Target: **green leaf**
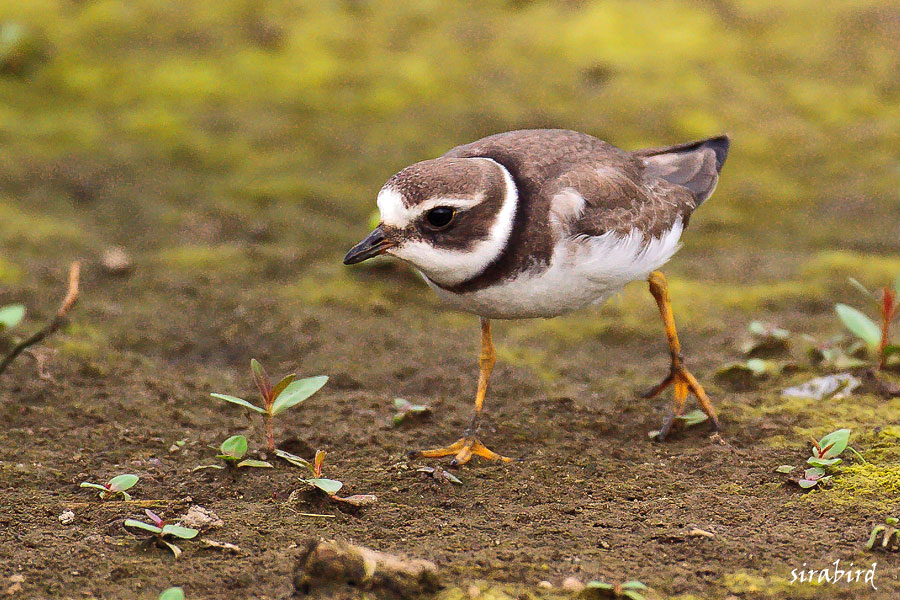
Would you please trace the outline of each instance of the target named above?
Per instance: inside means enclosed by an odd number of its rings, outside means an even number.
[[[839,458],[826,458],[810,457],[807,461],[808,464],[815,466],[822,467],[833,466],[841,463],[843,459]]]
[[[845,428],[833,432],[825,436],[819,440],[819,447],[824,449],[831,444],[831,447],[822,458],[833,458],[838,456],[844,451],[848,444],[851,430]]]
[[[900,523],[900,519],[899,519],[895,517],[888,517],[885,519],[885,523],[889,525],[896,525]]]
[[[702,410],[698,409],[683,415],[681,415],[677,418],[687,427],[702,423],[709,419],[708,417]]]
[[[893,355],[900,355],[900,345],[894,344],[890,344],[892,345],[887,345],[884,349],[884,356],[889,357]]]
[[[607,590],[612,591],[615,586],[611,584],[598,581],[591,581],[586,584],[586,589],[590,589]]]
[[[179,558],[183,551],[176,545],[167,541],[163,540],[163,544],[171,551],[176,559]]]
[[[624,590],[647,590],[648,588],[646,585],[639,581],[635,580],[631,580],[622,584],[620,588]]]
[[[156,534],[161,534],[163,530],[157,526],[146,523],[132,519],[126,519],[123,524],[126,527],[132,527],[150,532]]]
[[[274,468],[273,465],[268,462],[260,460],[251,459],[247,459],[237,463],[236,466],[240,468],[244,467],[267,468]]]
[[[791,465],[781,465],[774,470],[777,472],[786,474],[793,471],[795,467]]]
[[[24,305],[20,304],[13,304],[0,307],[0,331],[6,328],[7,329],[16,327],[24,318],[26,310]]]
[[[278,397],[290,383],[292,383],[296,377],[296,374],[293,373],[286,376],[279,381],[273,388],[271,394],[273,399]]]
[[[869,350],[874,354],[878,350],[881,339],[881,331],[877,324],[864,314],[858,310],[845,304],[836,304],[835,310],[839,318],[846,327],[855,335],[864,341]]]
[[[272,389],[269,377],[267,373],[260,363],[255,358],[251,360],[251,369],[253,373],[255,382],[262,396],[268,400],[271,398],[271,393]]]
[[[867,543],[866,542],[866,547],[868,550],[872,550],[875,544],[878,534],[885,531],[886,527],[883,525],[878,525],[873,528],[870,537]]]
[[[170,535],[184,539],[192,539],[198,535],[199,531],[195,529],[176,525],[165,525],[161,531],[161,535]]]
[[[220,450],[225,459],[240,459],[246,454],[248,447],[248,443],[246,437],[242,435],[235,435],[224,440],[220,446]]]
[[[315,470],[312,463],[296,455],[280,449],[276,449],[275,452],[276,456],[282,458],[295,466],[308,469],[315,476]]]
[[[304,481],[318,488],[329,495],[334,495],[343,487],[343,483],[339,481],[325,478],[312,478],[304,480]]]
[[[123,500],[127,501],[131,501],[132,500],[132,496],[128,493],[124,491],[119,491],[114,493],[122,494]]]
[[[272,414],[275,415],[305,400],[311,396],[324,386],[328,380],[328,376],[316,376],[292,382],[288,385],[275,401],[272,407]]]
[[[817,485],[818,480],[801,479],[797,482],[801,488],[808,489],[813,487]]]
[[[265,409],[259,407],[243,399],[236,397],[224,394],[212,393],[210,396],[235,404],[248,408],[262,414],[266,413]]]
[[[818,467],[810,467],[804,472],[804,477],[808,479],[816,479],[824,476],[825,472],[824,468]]]
[[[157,600],[184,600],[184,593],[182,587],[170,587],[162,592],[159,596]]]
[[[393,401],[394,407],[399,410],[406,410],[411,405],[408,401],[402,398],[394,398]]]
[[[122,492],[134,486],[138,482],[139,478],[138,476],[131,474],[123,474],[113,478],[107,483],[111,492]]]
[[[110,491],[104,486],[99,484],[88,482],[82,482],[80,485],[81,488],[90,488],[97,489],[104,492]]]

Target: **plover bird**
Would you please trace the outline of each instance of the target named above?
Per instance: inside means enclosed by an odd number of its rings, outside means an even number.
[[[344,264],[354,264],[385,253],[414,265],[437,295],[454,308],[480,316],[482,345],[474,418],[462,437],[448,447],[416,452],[421,457],[455,456],[452,464],[463,465],[474,455],[494,460],[513,460],[488,449],[478,438],[478,424],[495,358],[490,325],[492,319],[550,318],[604,301],[632,281],[647,280],[663,321],[671,356],[670,373],[645,396],[653,397],[672,385],[674,402],[657,438],[665,439],[676,417],[683,412],[689,392],[694,394],[716,430],[719,426],[715,411],[702,386],[684,365],[665,278],[659,270],[680,248],[679,240],[694,210],[713,193],[730,144],[726,135],[668,147],[625,151],[589,135],[567,130],[523,130],[497,134],[453,149],[438,158],[413,164],[391,177],[377,195],[381,224],[346,254]]]

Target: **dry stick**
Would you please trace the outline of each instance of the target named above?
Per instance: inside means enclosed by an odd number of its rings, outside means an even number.
[[[157,500],[112,500],[108,501],[104,500],[94,501],[65,501],[61,503],[69,507],[94,506],[105,506],[113,508],[117,505],[126,505],[142,507],[147,506],[167,506],[180,501],[178,500],[166,500],[161,499]]]
[[[76,261],[71,264],[69,272],[69,280],[67,293],[54,318],[48,325],[14,347],[10,353],[0,363],[0,376],[4,371],[25,349],[38,343],[55,332],[66,323],[68,313],[77,301],[79,296],[80,262]]]

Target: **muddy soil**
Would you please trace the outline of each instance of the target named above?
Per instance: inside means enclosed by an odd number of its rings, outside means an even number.
[[[310,537],[334,538],[437,562],[451,595],[478,583],[489,593],[525,597],[553,595],[566,577],[617,582],[636,578],[651,587],[653,597],[892,597],[899,589],[896,555],[866,553],[863,548],[871,527],[897,506],[882,482],[805,493],[774,471],[781,464],[802,464],[804,432],[823,433],[844,417],[809,402],[783,407],[776,393],[784,380],[762,382],[746,392],[731,392],[713,382],[712,374],[725,358],[738,358],[734,344],[745,324],[742,317],[707,325],[702,334],[686,326],[682,336],[692,369],[705,381],[722,415],[724,432],[711,436],[704,423],[679,432],[663,445],[647,438],[667,410],[667,398],[644,401],[635,395],[664,374],[667,364],[663,336],[614,325],[621,305],[577,314],[561,324],[571,332],[608,320],[608,330],[555,340],[528,330],[542,323],[498,323],[495,334],[502,357],[493,376],[482,437],[491,447],[524,461],[501,465],[475,460],[457,473],[462,485],[438,482],[415,469],[447,461],[406,459],[406,450],[450,443],[462,431],[471,415],[478,331],[476,319],[443,312],[404,268],[385,266],[346,274],[348,298],[299,307],[242,288],[247,282],[228,273],[179,276],[154,269],[137,254],[132,276],[107,276],[99,264],[86,264],[84,295],[68,330],[38,350],[38,357],[24,356],[2,377],[2,553],[7,575],[22,574],[21,586],[8,582],[12,597],[149,598],[168,585],[182,585],[191,597],[288,597],[295,557]],[[192,469],[216,462],[214,447],[230,434],[247,434],[255,451],[262,443],[262,429],[240,409],[208,397],[212,390],[254,397],[247,361],[255,355],[274,372],[328,373],[330,384],[300,407],[282,414],[275,427],[280,445],[309,459],[317,448],[328,450],[325,475],[344,481],[346,493],[377,495],[377,505],[351,510],[305,490],[299,469],[273,459],[276,468],[233,472]],[[216,512],[225,526],[200,536],[240,546],[237,556],[187,540],[177,561],[161,549],[144,549],[121,525],[149,508],[175,519],[195,503]],[[842,404],[858,403],[853,443],[865,457],[883,439],[899,402],[861,395]],[[816,586],[790,585],[792,568],[824,568],[840,558],[842,564],[877,565],[876,591],[861,583]],[[100,501],[77,485],[83,480],[102,481],[122,472],[140,475],[133,502]],[[394,397],[431,405],[433,417],[392,425]],[[57,266],[29,301],[50,313],[63,269]],[[641,287],[626,296],[646,318],[654,325],[652,302]],[[155,297],[158,310],[135,315],[128,308],[142,295]],[[373,306],[352,297],[371,284],[385,297]],[[58,520],[66,510],[75,514],[71,524]],[[787,321],[809,319],[787,312]],[[278,277],[262,278],[277,287]]]

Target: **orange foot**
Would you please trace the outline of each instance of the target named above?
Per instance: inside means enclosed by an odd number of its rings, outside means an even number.
[[[455,455],[450,464],[453,467],[457,467],[467,464],[473,456],[479,456],[489,460],[499,460],[505,462],[512,462],[517,459],[503,456],[489,449],[485,446],[473,435],[467,434],[449,446],[442,448],[410,452],[410,457],[437,458]]]
[[[709,398],[703,388],[693,375],[682,365],[680,358],[672,366],[669,375],[659,384],[643,395],[645,399],[653,398],[670,386],[673,386],[673,408],[665,419],[657,437],[658,441],[663,441],[670,432],[675,418],[683,413],[689,392],[697,397],[701,408],[710,419],[714,431],[719,431],[720,427],[715,411]]]

